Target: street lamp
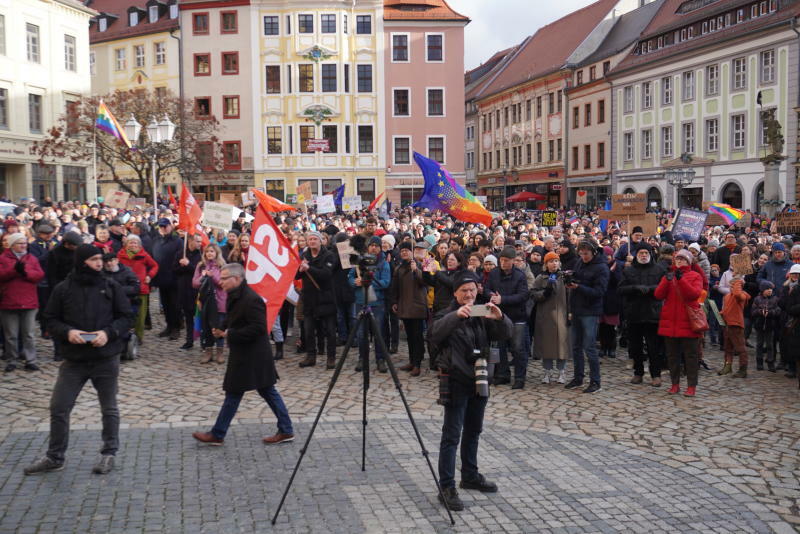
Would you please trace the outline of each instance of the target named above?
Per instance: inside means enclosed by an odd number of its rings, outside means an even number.
[[[174,136],[175,126],[166,114],[161,122],[157,122],[154,116],[146,128],[150,143],[148,146],[143,148],[137,147],[140,152],[145,156],[149,156],[151,160],[151,167],[153,190],[153,203],[154,217],[157,217],[158,206],[157,197],[157,189],[156,158],[158,150],[158,144],[170,142]],[[133,144],[137,143],[142,126],[137,121],[132,113],[130,119],[125,123],[124,128],[126,134]]]
[[[668,168],[665,173],[668,183],[678,189],[678,203],[677,207],[681,208],[682,189],[692,183],[695,177],[696,173],[694,169],[690,167],[682,167],[678,168]],[[692,158],[689,153],[683,153],[681,156],[681,161],[687,165],[691,164]]]
[[[508,177],[511,176],[515,182],[518,180],[519,174],[518,170],[513,167],[509,174],[509,170],[507,168],[503,168],[502,172],[503,188],[503,209],[507,209],[507,197],[508,199],[507,191],[507,187]]]

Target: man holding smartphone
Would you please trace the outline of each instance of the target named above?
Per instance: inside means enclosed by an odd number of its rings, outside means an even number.
[[[92,245],[84,244],[76,248],[74,270],[54,288],[43,315],[46,324],[65,361],[61,365],[50,403],[51,420],[49,448],[45,456],[25,468],[25,474],[30,475],[63,469],[69,436],[69,419],[76,400],[86,382],[90,380],[97,392],[101,407],[103,448],[100,461],[93,467],[93,473],[106,474],[113,469],[115,455],[118,449],[119,417],[117,398],[120,353],[123,348],[123,337],[132,325],[131,305],[120,285],[102,274],[103,262],[102,250]]]

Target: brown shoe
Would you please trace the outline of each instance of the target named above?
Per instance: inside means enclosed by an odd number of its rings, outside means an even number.
[[[212,433],[208,432],[193,432],[192,437],[198,441],[214,446],[220,446],[224,444],[224,439],[220,439],[215,437]]]
[[[326,365],[326,369],[331,370],[329,369],[334,369],[336,366],[336,361],[335,357],[329,357],[331,356],[327,357]]]
[[[410,372],[410,376],[414,376],[415,377],[420,375],[421,373],[421,371],[419,367],[413,367]]]
[[[414,369],[414,366],[410,363],[409,363],[398,368],[402,371],[410,371]]]
[[[286,443],[294,441],[294,434],[288,434],[278,433],[269,437],[265,437],[262,439],[263,443],[270,445],[275,444]]]
[[[662,381],[660,377],[654,377],[651,382],[651,386],[655,387],[659,387],[662,385]]]
[[[201,364],[207,364],[211,362],[213,357],[212,349],[208,348],[204,348],[203,350],[202,348],[202,357],[200,361]]]
[[[299,362],[299,367],[304,367],[315,366],[316,362],[316,356],[306,355],[306,356],[303,360]]]
[[[641,384],[643,381],[643,377],[638,375],[634,375],[632,379],[630,381],[631,384]]]
[[[216,352],[216,362],[217,364],[221,364],[225,363],[225,359],[224,348],[220,347],[216,347],[218,348],[215,348]]]

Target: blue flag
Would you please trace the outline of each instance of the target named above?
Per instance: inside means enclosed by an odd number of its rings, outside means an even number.
[[[345,188],[345,184],[342,184],[342,185],[333,191],[334,203],[337,206],[341,206],[343,201],[343,196]]]
[[[608,220],[601,220],[599,226],[602,232],[606,233],[608,225]],[[605,203],[604,210],[608,211],[612,209],[611,199],[607,199]]]

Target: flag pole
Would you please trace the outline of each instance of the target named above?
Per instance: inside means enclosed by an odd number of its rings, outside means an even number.
[[[97,180],[96,145],[96,131],[97,129],[95,125],[93,128],[93,140],[92,147],[93,145],[92,166],[92,184],[89,191],[87,192],[89,197],[93,199],[92,202],[97,202]]]

